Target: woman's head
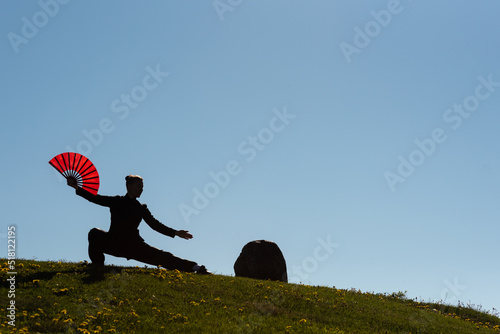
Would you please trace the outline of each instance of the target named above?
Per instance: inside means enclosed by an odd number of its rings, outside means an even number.
[[[125,177],[127,190],[127,194],[133,198],[139,198],[143,190],[143,178],[137,175],[129,175]]]

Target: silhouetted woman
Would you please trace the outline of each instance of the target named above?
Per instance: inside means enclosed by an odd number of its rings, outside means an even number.
[[[111,224],[108,232],[94,227],[88,234],[89,248],[89,257],[94,265],[104,266],[105,254],[131,259],[168,269],[176,269],[188,272],[196,272],[202,274],[210,274],[205,267],[191,261],[179,258],[170,253],[151,246],[145,243],[143,238],[139,234],[138,226],[143,219],[153,230],[172,238],[176,236],[189,240],[193,236],[186,230],[174,230],[155,219],[145,204],[141,204],[137,199],[143,191],[143,179],[136,175],[127,175],[126,180],[127,194],[123,196],[112,196],[94,195],[79,187],[75,179],[68,178],[68,185],[76,189],[76,194],[93,203],[110,208],[111,218]]]

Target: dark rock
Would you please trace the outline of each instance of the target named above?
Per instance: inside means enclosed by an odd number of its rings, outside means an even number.
[[[256,240],[248,243],[244,246],[234,265],[234,269],[236,277],[245,277],[257,279],[267,279],[288,282],[286,262],[282,253],[277,244],[271,241],[263,240]]]

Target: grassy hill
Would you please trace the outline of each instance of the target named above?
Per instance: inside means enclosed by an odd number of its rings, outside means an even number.
[[[376,294],[322,287],[308,286],[217,275],[205,276],[161,269],[118,267],[109,266],[100,271],[92,268],[86,263],[42,262],[30,260],[16,260],[15,268],[9,268],[7,259],[0,259],[1,282],[0,293],[0,308],[3,318],[0,329],[3,333],[180,333],[399,333],[500,333],[500,318],[470,308],[428,304],[406,299],[403,293],[388,295]],[[15,327],[11,326],[13,311],[7,309],[12,301],[16,302]],[[8,272],[16,270],[15,284],[11,284],[13,275]]]

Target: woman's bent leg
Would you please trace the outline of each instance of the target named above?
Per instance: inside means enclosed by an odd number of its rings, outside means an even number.
[[[88,249],[89,257],[92,263],[92,264],[96,265],[103,266],[105,258],[104,253],[106,238],[106,232],[98,228],[94,228],[89,232],[88,237],[89,245]]]

